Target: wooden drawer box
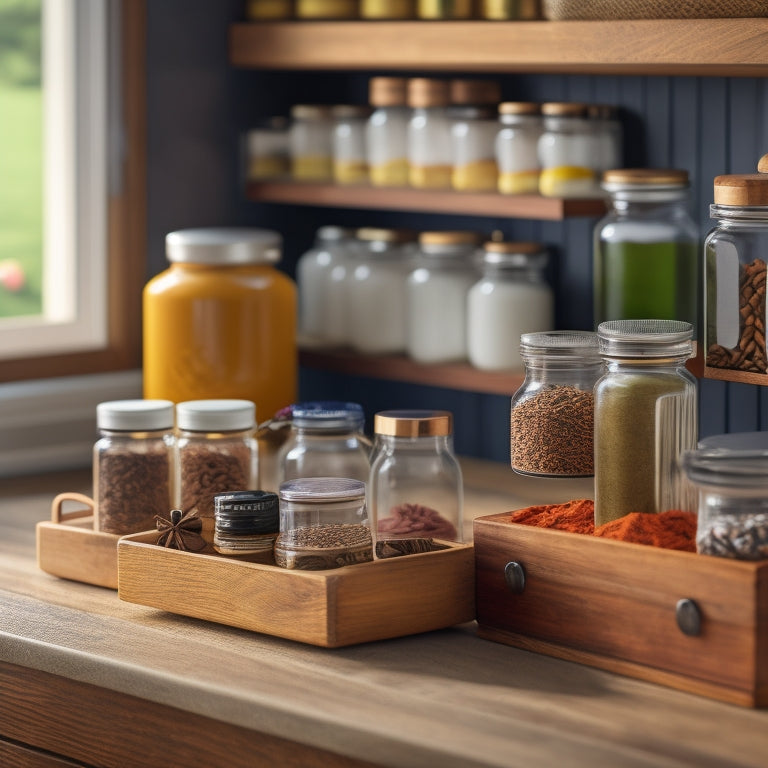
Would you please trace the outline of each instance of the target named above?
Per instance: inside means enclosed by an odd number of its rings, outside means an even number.
[[[768,561],[757,563],[718,558],[510,523],[508,513],[477,518],[474,522],[476,574],[476,604],[479,635],[485,638],[745,706],[768,705]]]

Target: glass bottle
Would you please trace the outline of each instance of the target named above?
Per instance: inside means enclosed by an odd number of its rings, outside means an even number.
[[[355,105],[335,105],[332,111],[334,120],[333,139],[333,175],[335,183],[344,185],[367,184],[369,177],[367,159],[366,136],[366,125],[370,111],[368,107]]]
[[[174,404],[167,400],[122,400],[99,403],[97,407],[97,428],[100,436],[93,448],[93,467],[94,499],[96,503],[95,530],[121,535],[156,529],[155,515],[167,518],[174,502],[173,438]]]
[[[249,130],[246,138],[247,152],[247,179],[257,181],[267,179],[281,178],[288,175],[289,171],[288,122],[284,117],[273,117],[264,120]]]
[[[333,119],[331,106],[298,104],[291,107],[291,122],[288,135],[291,161],[291,175],[295,180],[306,181],[328,182],[333,180]]]
[[[451,412],[426,410],[381,411],[375,415],[374,431],[375,435],[369,490],[371,525],[375,543],[374,552],[376,559],[423,552],[443,546],[442,542],[461,542],[463,538],[463,484],[461,468],[453,452],[453,418]]]
[[[405,78],[387,77],[373,77],[369,83],[369,103],[374,108],[367,122],[366,132],[369,172],[371,185],[379,187],[408,186],[408,125],[411,111],[407,105],[407,82]]]
[[[314,401],[297,404],[293,407],[290,434],[281,449],[278,460],[281,470],[281,481],[309,477],[331,477],[356,479],[367,483],[370,470],[369,456],[371,444],[364,434],[365,417],[362,407],[358,403],[329,401]]]
[[[698,327],[699,257],[697,229],[688,212],[688,174],[685,170],[624,169],[607,171],[603,176],[603,187],[611,196],[611,211],[596,224],[594,236],[594,312],[596,325],[606,320],[631,319],[659,319],[682,320]]]
[[[412,111],[408,127],[409,185],[415,188],[444,189],[451,189],[452,162],[451,121],[447,109],[449,102],[449,85],[447,81],[425,78],[415,78],[408,81],[408,104]]]
[[[361,0],[360,5],[360,12],[361,18],[368,19],[410,19],[414,17],[415,13],[415,0]]]
[[[274,266],[281,258],[281,235],[268,230],[237,228],[180,230],[166,235],[166,253],[171,266],[148,282],[143,294],[143,360],[144,394],[146,398],[180,401],[215,397],[253,400],[262,413],[270,415],[296,400],[298,371],[296,337],[296,287],[293,280]]]
[[[596,527],[634,512],[656,513],[671,510],[696,511],[695,494],[679,467],[680,454],[697,446],[697,387],[695,378],[686,370],[685,364],[693,352],[691,324],[682,320],[608,320],[598,327],[600,351],[606,365],[606,372],[595,386],[595,520]]]
[[[538,142],[543,130],[543,122],[541,117],[539,104],[530,102],[504,102],[498,105],[499,118],[501,126],[495,138],[495,152],[498,170],[498,191],[503,194],[538,194],[539,184],[540,166],[538,158]]]
[[[519,350],[520,337],[524,333],[542,332],[554,329],[554,298],[552,290],[543,277],[548,261],[548,253],[541,244],[529,242],[490,242],[485,244],[481,263],[482,277],[469,291],[467,313],[467,341],[469,362],[477,368],[487,370],[523,370],[523,363]]]

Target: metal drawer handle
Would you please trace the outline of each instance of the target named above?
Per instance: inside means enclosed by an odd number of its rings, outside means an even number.
[[[685,634],[689,636],[698,636],[701,634],[702,614],[698,605],[693,599],[687,598],[681,598],[676,605],[676,619],[679,629]]]

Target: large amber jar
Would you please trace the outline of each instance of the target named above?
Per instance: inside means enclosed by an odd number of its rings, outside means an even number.
[[[296,288],[292,279],[274,267],[281,257],[281,238],[278,233],[261,229],[227,228],[223,229],[189,229],[169,233],[166,238],[166,253],[171,266],[146,284],[143,297],[143,331],[144,397],[180,401],[214,398],[239,399],[255,401],[259,417],[265,419],[297,399]]]

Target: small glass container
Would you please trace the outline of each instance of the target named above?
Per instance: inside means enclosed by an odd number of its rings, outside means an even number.
[[[697,387],[695,378],[686,370],[685,363],[693,354],[692,325],[681,320],[608,320],[598,326],[600,350],[607,369],[595,386],[595,520],[596,527],[634,512],[656,513],[671,510],[696,511],[695,493],[678,466],[682,452],[695,449],[697,438]]]
[[[618,108],[612,105],[598,104],[588,104],[587,113],[592,125],[592,133],[594,160],[594,167],[598,174],[609,170],[623,167],[623,134],[622,125],[620,121]]]
[[[173,447],[173,403],[166,400],[121,400],[101,403],[97,405],[97,428],[100,436],[93,448],[93,463],[94,499],[97,505],[93,529],[109,533],[123,535],[156,529],[155,515],[167,517],[173,505]]]
[[[306,181],[329,182],[333,180],[333,131],[334,125],[331,106],[298,104],[291,107],[291,122],[289,130],[289,144],[291,163],[291,175],[295,180]]]
[[[632,319],[658,319],[681,320],[698,327],[699,263],[699,247],[697,229],[688,211],[689,184],[687,171],[670,169],[623,169],[604,172],[602,186],[611,196],[611,211],[596,224],[594,234],[594,325],[607,320]]]
[[[480,18],[492,20],[533,20],[541,18],[540,0],[481,0],[479,14]]]
[[[334,120],[333,141],[333,175],[336,184],[349,185],[367,184],[369,177],[366,142],[366,124],[371,110],[366,106],[350,105],[335,105],[332,111]]]
[[[203,522],[202,536],[208,544],[213,544],[214,520],[214,497],[219,494],[250,489],[257,486],[257,444],[254,436],[255,422],[255,407],[252,401],[228,399],[211,399],[181,402],[176,405],[177,451],[176,469],[177,505],[184,513],[196,512]]]
[[[280,486],[280,532],[275,542],[274,555],[276,564],[284,568],[302,570],[326,570],[373,560],[372,541],[365,499],[365,484],[361,481],[348,478],[316,477],[284,481]]]
[[[445,547],[447,542],[461,542],[463,538],[463,483],[461,469],[453,450],[453,418],[451,412],[427,410],[380,411],[375,417],[374,429],[375,437],[369,489],[371,522],[375,543],[375,558],[383,558],[424,552]]]
[[[288,121],[283,117],[272,117],[261,122],[248,131],[246,139],[247,165],[247,178],[254,181],[286,177],[290,172],[288,130]]]
[[[221,554],[241,556],[249,556],[248,559],[269,562],[273,560],[273,547],[279,531],[279,508],[278,497],[276,493],[259,490],[252,491],[245,490],[228,493],[218,494],[214,497],[215,525],[213,543],[214,549]]]
[[[370,181],[374,187],[408,186],[408,126],[410,118],[410,109],[407,105],[407,82],[406,78],[388,77],[373,77],[369,83],[369,101],[373,109],[366,126],[367,149]]]
[[[293,17],[294,9],[294,0],[247,0],[246,7],[246,19],[257,21],[270,20],[289,19]]]
[[[530,242],[489,242],[484,245],[481,265],[482,277],[471,288],[468,295],[467,316],[467,345],[469,361],[474,367],[485,370],[523,370],[523,363],[519,350],[520,337],[524,333],[542,332],[554,329],[554,293],[543,276],[548,262],[548,253],[541,244]]]
[[[495,138],[495,152],[498,170],[498,191],[503,194],[538,194],[539,184],[540,166],[537,152],[538,142],[543,130],[543,122],[541,117],[539,104],[530,102],[504,102],[498,105],[499,119],[501,126]]]
[[[441,80],[426,78],[416,78],[408,80],[408,104],[412,111],[408,127],[408,143],[409,183],[411,187],[429,189],[451,189],[453,155],[451,133],[451,120],[447,108],[449,104],[449,82]]]
[[[312,19],[319,20],[326,19],[330,20],[337,19],[354,19],[358,17],[358,0],[295,0],[296,7],[295,14],[298,19]]]
[[[410,19],[414,17],[415,13],[416,0],[360,0],[360,18],[372,20],[399,19]]]
[[[418,0],[418,17],[422,19],[441,20],[471,19],[473,15],[473,0]]]
[[[422,232],[419,236],[419,253],[406,283],[407,299],[407,341],[406,350],[409,356],[418,362],[433,363],[465,360],[467,356],[467,298],[470,288],[477,280],[478,272],[473,260],[480,244],[480,234],[469,231]]]
[[[370,471],[369,457],[371,444],[364,434],[365,417],[362,407],[358,403],[330,401],[316,401],[297,404],[293,407],[290,433],[280,452],[278,461],[281,469],[281,481],[309,477],[332,477],[356,479],[367,483]]]

